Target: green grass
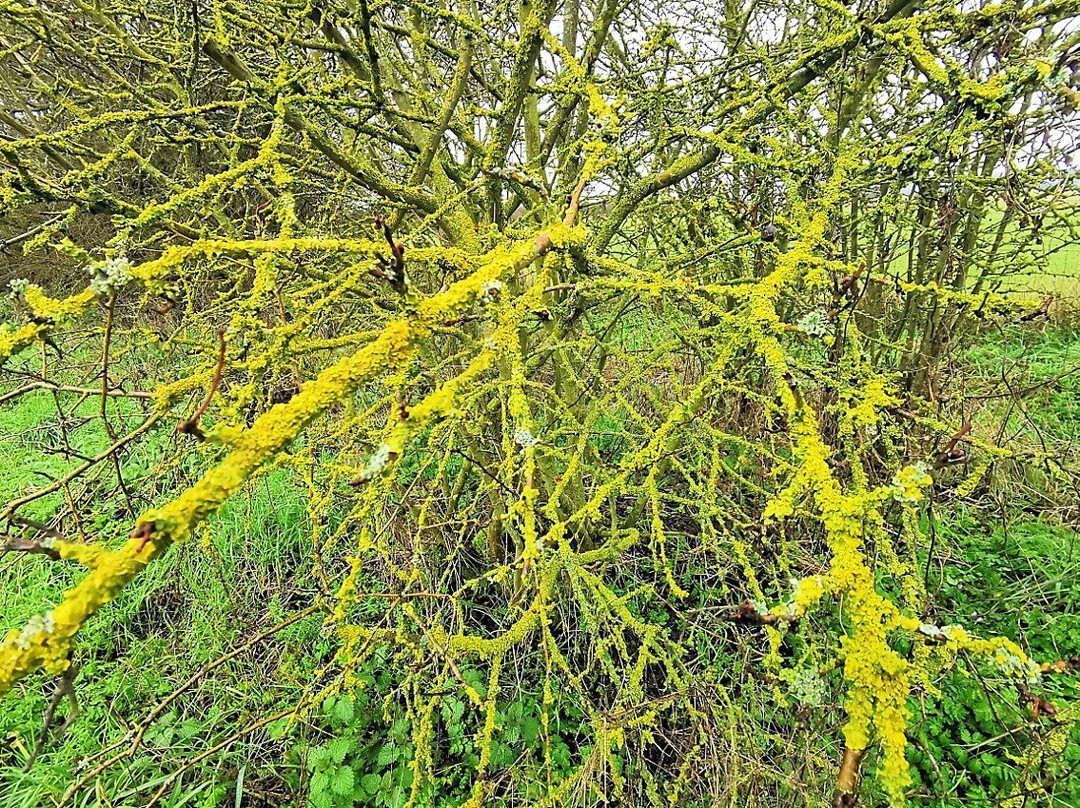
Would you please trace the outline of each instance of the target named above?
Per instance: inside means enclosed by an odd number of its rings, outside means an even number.
[[[0,713],[0,802],[4,807],[49,805],[70,783],[80,759],[122,739],[156,704],[205,665],[314,602],[305,499],[283,471],[260,476],[221,508],[196,540],[172,549],[89,622],[81,634],[75,661],[80,666],[76,686],[82,712],[59,744],[49,743],[30,773],[19,772],[34,746],[49,696],[37,683],[25,683]],[[312,617],[293,625],[216,669],[176,700],[147,735],[144,747],[132,759],[114,767],[106,778],[111,806],[141,806],[182,761],[197,755],[251,719],[296,704],[320,654],[319,617]],[[62,439],[51,393],[34,393],[0,409],[0,481],[7,499],[63,474],[77,461],[44,451]],[[246,766],[247,788],[287,794],[298,782],[288,783],[287,747],[262,733],[213,758],[182,781],[182,798],[162,804],[209,805],[235,791],[240,766]],[[77,571],[36,556],[20,557],[10,554],[0,558],[0,635],[56,603],[80,577]],[[160,436],[124,458],[124,476],[133,479],[153,468],[169,444]],[[105,448],[108,438],[97,419],[69,429],[70,444],[84,455]],[[131,516],[121,511],[87,527],[97,539],[124,540],[131,527]],[[38,519],[49,519],[64,502],[51,495],[20,512]],[[97,399],[80,406],[74,417],[96,411]],[[117,419],[137,408],[125,401],[116,405]],[[75,805],[98,804],[91,791],[77,799]]]
[[[67,442],[84,455],[94,455],[104,450],[111,443],[100,419],[96,418],[100,400],[88,400],[71,410],[71,395],[55,402],[51,393],[43,390],[29,393],[19,398],[3,412],[3,441],[0,445],[0,490],[6,500],[29,493],[63,476],[76,465],[61,454]],[[40,520],[49,519],[63,504],[63,494],[58,492],[28,504],[19,510],[21,515]],[[136,409],[128,399],[113,399],[110,408],[119,428]]]
[[[1015,220],[1006,230],[1005,242],[1020,242],[1026,246],[1035,262],[1032,266],[1003,266],[998,269],[1003,291],[1052,296],[1061,301],[1060,311],[1075,311],[1080,309],[1080,245],[1059,222],[1048,222],[1038,239],[1032,237],[1028,231],[1021,232]],[[1000,208],[988,214],[986,225],[988,232],[993,232],[1002,215]],[[1075,204],[1075,200],[1071,200],[1069,204]]]
[[[1018,327],[985,337],[964,359],[972,394],[992,393],[995,397],[971,399],[968,409],[981,431],[1000,434],[1002,443],[1014,450],[1032,449],[1057,454],[1058,463],[1006,462],[997,464],[987,493],[961,502],[946,499],[935,508],[933,555],[920,554],[932,607],[925,619],[939,624],[958,622],[982,636],[1005,636],[1015,641],[1033,657],[1044,661],[1074,658],[1080,653],[1080,539],[1075,529],[1075,490],[1069,484],[1076,472],[1077,442],[1080,437],[1080,373],[1068,374],[1080,366],[1080,331],[1063,326],[1040,330]],[[912,803],[948,806],[988,805],[1017,788],[1024,774],[1022,754],[1043,749],[1043,778],[1057,778],[1037,805],[1080,806],[1080,725],[1075,725],[1063,751],[1053,752],[1042,745],[1054,722],[1045,719],[1033,721],[1014,684],[966,662],[940,679],[941,694],[922,699],[912,727],[909,759],[917,773],[916,792],[927,796]],[[1074,676],[1045,676],[1038,687],[1039,695],[1062,708],[1080,698],[1080,685]],[[1002,383],[1003,374],[1020,397],[1013,397]]]
[[[1075,656],[1080,645],[1080,537],[1070,529],[1021,516],[1000,524],[995,514],[957,506],[938,518],[935,562],[928,566],[928,582],[936,612],[927,617],[940,623],[959,622],[982,636],[1007,636],[1039,660],[1055,660]],[[999,795],[1012,793],[1024,772],[1021,757],[1025,750],[1040,750],[1043,737],[1054,727],[1050,720],[1033,721],[1013,683],[966,662],[937,681],[941,693],[921,699],[910,732],[909,759],[916,773],[916,791],[928,796],[910,803],[946,806],[991,805]],[[1069,742],[1060,753],[1046,751],[1042,776],[1060,778],[1036,804],[1066,807],[1080,804],[1080,779],[1073,770],[1080,765],[1080,725],[1074,725]],[[1038,688],[1040,696],[1062,707],[1080,698],[1075,676],[1046,676]]]
[[[1042,265],[1036,269],[1005,277],[1001,288],[1005,291],[1051,296],[1060,301],[1060,312],[1074,312],[1080,309],[1080,244],[1064,242],[1053,238],[1044,240]]]
[[[1071,443],[1080,439],[1080,330],[1069,327],[1053,327],[1043,331],[1026,328],[1011,328],[1001,335],[990,335],[966,355],[972,370],[994,384],[1007,408],[1013,401],[1013,393],[1022,404],[1012,407],[1010,426],[1018,426],[1021,420],[1029,427],[1040,430],[1052,443]]]

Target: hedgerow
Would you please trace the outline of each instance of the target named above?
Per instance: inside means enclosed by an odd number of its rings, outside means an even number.
[[[50,389],[97,400],[112,445],[59,480],[6,503],[7,548],[86,568],[62,600],[9,631],[0,646],[0,695],[11,699],[42,673],[73,687],[81,629],[154,562],[205,529],[210,515],[262,473],[285,468],[306,490],[317,611],[336,642],[296,705],[254,719],[225,744],[324,712],[337,734],[309,759],[315,805],[561,804],[576,800],[678,805],[812,782],[803,800],[853,804],[866,767],[882,800],[901,806],[928,747],[911,748],[915,707],[969,667],[1000,682],[1030,709],[1034,737],[996,793],[1004,801],[1037,787],[1044,757],[1061,751],[1078,715],[1044,680],[1076,671],[1067,655],[1031,657],[1015,640],[928,617],[929,507],[977,495],[1000,460],[1069,466],[1055,451],[1009,446],[984,428],[974,407],[945,401],[956,346],[989,329],[1022,329],[1048,313],[1042,298],[1000,292],[996,274],[1046,259],[1031,243],[1060,202],[1059,144],[1041,131],[1072,116],[1076,36],[1052,32],[1075,12],[1070,2],[988,5],[964,11],[945,3],[804,4],[787,11],[791,31],[775,42],[763,17],[777,10],[670,9],[674,22],[651,18],[651,4],[536,2],[466,6],[417,3],[4,3],[0,63],[17,115],[2,113],[0,208],[6,217],[47,217],[3,242],[52,261],[56,277],[16,278],[0,354]],[[817,718],[806,775],[790,775],[784,732],[806,710]],[[159,439],[160,467],[129,485],[119,460],[131,445]],[[135,344],[161,351],[154,380],[122,376],[120,352]],[[138,748],[135,741],[72,779],[62,805]],[[25,504],[59,491],[70,504],[47,525],[19,517]],[[81,517],[123,500],[131,523],[84,531]],[[108,401],[129,396],[142,406],[140,423],[122,434]],[[109,216],[108,235],[78,244],[70,229],[87,216]],[[78,383],[75,339],[95,344],[94,378]],[[155,790],[158,801],[213,745]],[[1020,167],[1017,144],[1037,155]]]

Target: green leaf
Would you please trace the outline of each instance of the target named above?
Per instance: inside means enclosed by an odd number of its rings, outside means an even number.
[[[324,772],[318,772],[312,776],[310,783],[310,790],[313,800],[317,794],[324,794],[328,791],[330,783],[330,775]]]
[[[504,743],[497,741],[492,741],[491,767],[496,769],[508,767],[514,762],[515,756],[511,747]]]
[[[400,808],[404,803],[406,798],[405,789],[400,785],[395,787],[387,798],[386,803],[389,808]]]
[[[381,747],[376,758],[376,762],[380,767],[384,767],[396,761],[398,757],[398,752],[397,747],[393,744],[388,744]]]
[[[348,767],[340,767],[332,777],[330,785],[332,791],[339,795],[344,795],[351,794],[355,787],[355,775],[352,769]]]
[[[314,770],[325,768],[326,764],[330,762],[330,752],[326,746],[312,748],[309,754],[308,761],[309,769]]]
[[[523,721],[522,732],[523,736],[530,745],[535,742],[539,736],[540,722],[538,718],[534,716],[529,716]]]
[[[444,717],[448,722],[459,722],[463,716],[465,705],[463,701],[451,697],[444,700]]]
[[[342,764],[348,754],[353,751],[354,745],[353,740],[346,738],[336,738],[328,745],[329,755],[335,764]]]
[[[361,782],[361,787],[368,796],[373,796],[379,791],[382,778],[376,774],[367,774],[362,777]]]
[[[348,723],[352,721],[355,713],[353,700],[340,697],[336,702],[333,709],[334,716],[343,723]]]

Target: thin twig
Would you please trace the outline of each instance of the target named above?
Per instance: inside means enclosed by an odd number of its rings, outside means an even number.
[[[7,503],[0,515],[0,520],[9,519],[19,507],[56,491],[83,474],[87,469],[107,459],[126,445],[147,431],[162,417],[162,413],[154,413],[135,430],[117,441],[100,453],[81,464],[63,477],[44,487]]]
[[[43,719],[43,726],[32,752],[21,770],[28,773],[48,741],[56,710],[64,698],[68,697],[71,702],[71,711],[56,729],[55,736],[58,741],[67,729],[79,715],[80,710],[73,686],[73,681],[78,671],[78,667],[74,663],[59,676]]]
[[[0,545],[0,555],[10,552],[20,552],[28,554],[36,554],[45,555],[54,560],[60,560],[61,556],[59,552],[54,548],[42,543],[29,539],[7,535],[2,537],[4,540]]]
[[[120,397],[147,400],[154,398],[151,392],[137,391],[126,391],[120,388],[115,388],[104,391],[97,389],[67,385],[62,385],[46,380],[34,381],[0,396],[0,404],[7,401],[38,389],[47,389],[52,391],[76,393],[84,395],[105,395],[111,397]]]
[[[219,386],[222,376],[225,359],[226,348],[224,331],[218,330],[219,350],[214,377],[206,399],[191,418],[180,422],[176,428],[178,432],[191,435],[201,442],[206,437],[198,425],[200,418],[204,415],[212,400]]]
[[[161,785],[147,804],[145,808],[153,808],[158,804],[162,797],[186,771],[221,751],[246,736],[280,719],[299,713],[304,705],[302,703],[261,719],[234,733],[223,741],[199,755],[189,760],[169,777]]]

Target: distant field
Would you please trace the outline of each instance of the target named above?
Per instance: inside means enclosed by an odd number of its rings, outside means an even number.
[[[1060,301],[1059,310],[1080,311],[1080,243],[1063,227],[1049,228],[1044,231],[1042,247],[1042,266],[1028,269],[1012,277],[1005,278],[1002,289],[1053,296]]]
[[[996,279],[989,284],[989,289],[997,288],[1004,292],[1027,293],[1042,297],[1053,296],[1057,302],[1054,309],[1059,315],[1065,312],[1080,312],[1080,239],[1072,236],[1064,226],[1046,227],[1043,232],[1041,244],[1033,243],[1029,232],[1020,233],[1014,224],[1008,228],[1005,241],[1015,244],[1017,239],[1025,239],[1035,253],[1035,264],[1030,266],[1032,255],[1026,255],[1022,261],[1030,265],[1004,263],[995,268]],[[902,275],[906,272],[908,258],[906,252],[894,254],[891,269]],[[1001,211],[989,213],[982,226],[985,239],[995,228],[995,223],[1000,220]],[[982,270],[977,267],[969,275],[970,282],[974,285]],[[1080,208],[1080,201],[1069,205]]]

